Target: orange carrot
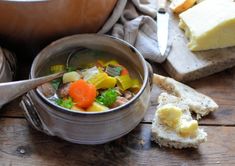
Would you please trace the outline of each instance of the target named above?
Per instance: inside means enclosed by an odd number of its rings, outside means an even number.
[[[100,60],[99,59],[96,63],[96,66],[99,67],[103,67],[104,66],[104,62]]]
[[[127,69],[128,68],[126,68],[123,66],[119,64],[114,65],[117,66],[118,66],[122,68],[120,76],[121,75],[128,75],[129,73]]]
[[[121,75],[128,75],[129,74],[128,70],[124,67],[123,68],[121,71]]]
[[[88,83],[84,80],[81,79],[73,83],[71,83],[69,90],[69,94],[72,98],[75,103],[76,106],[82,108],[87,108],[92,105],[96,97],[96,89],[94,85]]]

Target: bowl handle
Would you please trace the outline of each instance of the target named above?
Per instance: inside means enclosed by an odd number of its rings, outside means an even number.
[[[32,126],[33,127],[38,130],[40,131],[44,131],[42,126],[42,122],[39,117],[35,107],[32,101],[28,95],[27,94],[23,96],[21,101],[20,104],[21,108],[24,110],[24,114],[27,120]]]
[[[39,114],[38,113],[37,109],[34,104],[29,94],[27,92],[27,94],[23,96],[21,101],[20,103],[20,107],[24,110],[24,114],[27,120],[31,126],[39,131],[40,131],[47,134],[47,135],[54,136],[54,134],[49,130],[41,119]]]

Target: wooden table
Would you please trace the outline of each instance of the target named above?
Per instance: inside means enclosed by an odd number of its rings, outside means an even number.
[[[156,105],[156,101],[157,95],[155,86],[152,96],[152,104],[142,122],[129,134],[117,140],[101,145],[90,146],[86,145],[79,145],[70,143],[55,137],[48,136],[33,129],[28,124],[24,117],[22,109],[18,106],[20,99],[16,99],[7,105],[1,110],[0,119],[0,165],[6,166],[13,165],[34,166],[32,165],[45,166],[96,165],[185,165],[235,165],[235,67],[212,76],[189,83],[189,85],[201,92],[211,96],[220,106],[219,110],[209,115],[199,122],[201,127],[205,129],[208,134],[208,141],[200,146],[198,149],[193,149],[177,150],[168,148],[160,147],[150,140],[150,136],[151,124]],[[20,79],[28,77],[29,65],[21,65],[19,73]],[[163,71],[157,70],[161,73]]]

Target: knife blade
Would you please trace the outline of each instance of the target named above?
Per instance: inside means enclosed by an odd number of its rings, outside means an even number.
[[[159,7],[157,13],[157,36],[159,47],[159,48],[161,55],[164,55],[166,51],[168,42],[168,29],[169,19],[169,15],[166,10],[166,5],[167,1],[165,0],[158,0],[158,5]]]

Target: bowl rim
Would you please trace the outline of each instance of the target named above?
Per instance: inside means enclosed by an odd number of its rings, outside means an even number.
[[[30,79],[35,78],[35,70],[36,62],[37,64],[39,58],[44,55],[47,51],[49,49],[52,47],[59,46],[63,43],[72,38],[78,38],[76,39],[83,38],[96,38],[98,37],[105,38],[108,40],[113,40],[124,46],[129,48],[133,53],[137,55],[141,62],[143,66],[144,72],[144,76],[143,83],[140,90],[138,92],[131,100],[124,104],[120,106],[101,112],[87,112],[71,110],[57,105],[57,104],[47,98],[40,92],[38,88],[35,89],[36,93],[35,94],[52,107],[61,112],[66,114],[81,115],[101,115],[114,112],[119,111],[128,107],[132,104],[136,102],[136,101],[139,97],[144,91],[147,85],[149,77],[149,71],[147,63],[144,58],[142,54],[134,47],[127,42],[123,40],[116,37],[104,34],[76,34],[78,35],[73,35],[61,38],[53,42],[40,51],[37,55],[33,61],[30,71]]]

